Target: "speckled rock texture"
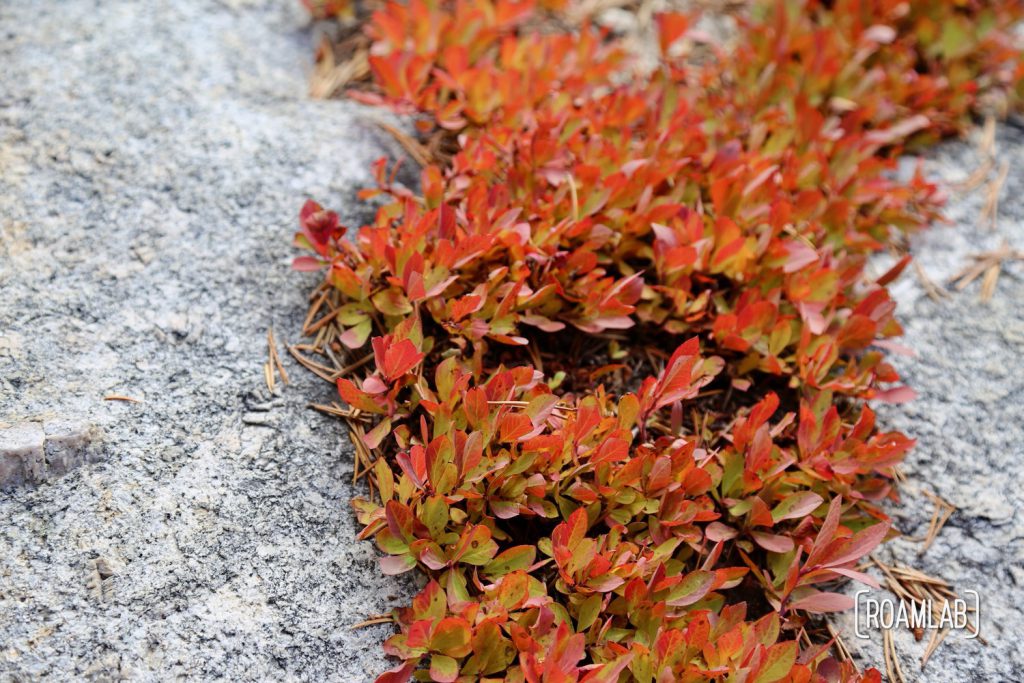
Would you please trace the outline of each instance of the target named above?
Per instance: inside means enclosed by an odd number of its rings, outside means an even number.
[[[894,629],[893,637],[906,681],[978,683],[1024,681],[1024,514],[1024,268],[1024,261],[1006,263],[991,302],[979,302],[980,278],[961,292],[949,287],[949,298],[933,302],[911,268],[892,286],[907,336],[901,341],[917,355],[892,359],[919,397],[907,405],[877,406],[883,426],[903,431],[919,440],[903,468],[909,480],[901,488],[901,503],[887,506],[897,528],[906,535],[874,553],[883,562],[904,564],[952,583],[960,596],[977,590],[981,609],[981,640],[967,640],[965,632],[951,631],[922,671],[920,662],[931,634],[926,632],[919,643],[906,629]],[[970,193],[951,192],[946,214],[952,223],[934,227],[912,239],[912,251],[925,274],[940,287],[970,263],[969,255],[998,249],[1005,241],[1015,249],[1024,249],[1024,128],[1017,122],[1000,128],[994,149],[999,162],[988,178],[994,180],[1001,162],[1010,163],[995,227],[981,217],[988,193],[984,186]],[[929,153],[925,168],[931,178],[956,186],[982,165],[975,134],[972,140],[949,144]],[[867,630],[868,641],[855,638],[853,612],[837,619],[847,644],[862,661],[882,668],[882,632]],[[925,550],[923,542],[936,504],[924,492],[934,493],[958,507],[932,545]],[[871,594],[876,598],[892,595],[880,590]],[[864,586],[853,585],[851,594]]]
[[[355,543],[356,523],[350,511],[352,457],[338,424],[306,408],[307,401],[330,397],[331,388],[302,370],[280,349],[294,382],[277,396],[267,396],[262,369],[271,324],[280,340],[295,341],[314,278],[290,271],[290,234],[304,196],[315,196],[359,220],[356,190],[371,184],[367,168],[377,156],[398,153],[373,121],[382,113],[339,102],[312,102],[305,97],[312,42],[301,5],[289,0],[64,0],[0,2],[0,456],[0,471],[16,451],[49,468],[30,476],[16,471],[0,495],[0,680],[243,680],[266,679],[364,681],[390,665],[378,650],[386,625],[352,631],[350,625],[403,602],[408,586],[380,574],[371,545]],[[111,393],[141,399],[140,403],[102,400]]]
[[[330,397],[331,389],[283,358],[294,382],[272,397],[262,385],[268,327],[293,342],[313,280],[289,270],[288,233],[303,196],[315,197],[359,221],[355,191],[371,182],[366,169],[375,157],[399,152],[373,122],[383,114],[341,102],[311,102],[304,97],[312,43],[300,8],[289,0],[62,0],[7,0],[0,10],[0,489],[0,680],[297,680],[366,681],[390,665],[379,652],[386,625],[352,631],[350,625],[405,601],[413,586],[379,574],[372,546],[353,542],[356,524],[349,510],[352,456],[337,424],[305,408],[307,401]],[[895,638],[905,675],[916,681],[1024,681],[1024,587],[1024,372],[1019,365],[1024,347],[1024,264],[1008,264],[991,304],[978,304],[977,284],[938,304],[928,298],[911,270],[894,285],[915,357],[895,360],[922,397],[908,405],[879,407],[884,424],[918,437],[901,503],[889,506],[900,529],[912,538],[924,536],[933,508],[923,491],[934,491],[959,507],[937,540],[924,554],[918,540],[897,540],[878,553],[981,593],[985,645],[951,634],[921,673],[918,663],[925,644],[898,630]],[[1000,128],[997,153],[1011,164],[995,232],[978,222],[985,193],[954,195],[948,213],[954,223],[915,237],[913,248],[925,272],[940,284],[964,265],[969,254],[1010,243],[1024,249],[1024,132]],[[981,162],[967,141],[932,153],[928,172],[953,183],[964,178]],[[880,632],[864,642],[853,637],[852,614],[837,619],[860,662],[881,665]],[[102,400],[112,394],[140,399],[139,403]]]

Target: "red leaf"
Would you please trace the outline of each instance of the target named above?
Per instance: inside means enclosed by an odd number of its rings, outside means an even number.
[[[800,270],[809,265],[818,261],[819,257],[817,251],[802,241],[798,240],[794,240],[786,243],[786,249],[788,257],[783,268],[784,273],[792,273]]]
[[[344,401],[354,408],[376,414],[380,414],[385,412],[381,406],[368,394],[362,391],[346,378],[339,378],[336,382],[339,394]]]
[[[370,375],[363,380],[362,389],[365,392],[371,395],[376,395],[384,393],[388,390],[388,385],[383,382],[380,378],[374,375]]]
[[[292,263],[292,268],[297,271],[304,272],[308,272],[317,271],[323,268],[325,264],[320,260],[311,256],[301,256],[295,258]]]
[[[875,281],[880,286],[884,286],[894,281],[902,272],[910,262],[912,258],[911,254],[906,254],[884,274]]]
[[[309,199],[300,210],[300,224],[304,232],[315,244],[324,245],[332,239],[340,236],[345,232],[345,228],[340,226],[339,215],[332,211],[325,211],[319,204]]]
[[[403,555],[384,556],[379,559],[382,572],[386,575],[398,575],[413,569],[416,565],[416,560],[411,556],[407,554]]]
[[[419,659],[415,660],[410,660],[399,666],[383,673],[377,677],[375,683],[408,683],[411,679]]]
[[[870,553],[882,542],[890,527],[890,523],[882,522],[862,530],[820,558],[819,565],[824,566],[835,567],[858,560]]]
[[[735,529],[726,525],[716,521],[709,524],[705,530],[705,537],[714,542],[724,541],[737,537],[739,532]]]
[[[399,378],[411,370],[424,358],[424,354],[419,351],[414,343],[407,338],[395,343],[391,334],[385,337],[375,337],[372,341],[377,367],[385,379],[393,381]]]
[[[791,494],[784,499],[770,512],[774,522],[790,519],[801,518],[813,512],[823,501],[821,496],[810,491],[802,491]]]
[[[829,570],[865,584],[873,588],[878,589],[880,588],[880,584],[871,576],[863,572],[844,567],[834,567]]]
[[[790,608],[803,610],[814,613],[819,613],[838,612],[847,610],[854,606],[855,602],[853,598],[843,594],[823,592],[816,592],[789,604]]]
[[[667,54],[671,46],[684,35],[689,27],[689,20],[687,16],[679,13],[659,13],[655,18],[658,28],[659,44],[663,54]]]
[[[842,496],[836,496],[830,503],[829,509],[814,542],[806,561],[807,566],[816,566],[820,563],[820,558],[834,538],[839,524],[841,514],[842,502]]]
[[[773,534],[757,531],[751,531],[751,535],[756,543],[763,548],[770,551],[780,553],[788,552],[794,548],[794,543],[791,537]]]
[[[912,388],[905,385],[900,386],[884,390],[876,390],[872,398],[876,400],[888,403],[897,404],[905,403],[914,400],[917,396],[917,392]]]
[[[364,444],[370,449],[374,449],[378,447],[383,439],[391,433],[391,419],[385,418],[372,429],[364,434],[363,439]]]

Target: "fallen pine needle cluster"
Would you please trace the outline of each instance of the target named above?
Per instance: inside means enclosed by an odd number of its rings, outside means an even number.
[[[311,370],[336,385],[344,404],[319,408],[347,419],[358,449],[354,478],[367,477],[371,494],[354,502],[364,538],[376,541],[384,573],[422,572],[429,580],[410,605],[393,614],[399,630],[384,646],[400,663],[377,681],[779,681],[880,681],[880,673],[836,656],[812,615],[850,608],[853,600],[834,588],[845,579],[876,583],[856,567],[891,531],[878,502],[892,494],[894,472],[913,440],[876,427],[870,400],[901,402],[914,396],[885,358],[901,332],[887,286],[910,261],[907,255],[877,280],[866,276],[866,260],[937,218],[942,194],[919,173],[898,173],[898,155],[964,129],[976,113],[1005,113],[1018,103],[1024,71],[1010,29],[1024,14],[1021,1],[788,0],[754,3],[742,16],[735,50],[719,50],[677,13],[656,16],[660,64],[641,74],[614,33],[561,20],[570,9],[563,0],[413,0],[381,5],[365,25],[370,84],[350,95],[414,116],[417,130],[404,143],[422,165],[418,188],[405,187],[382,159],[376,166],[376,220],[348,236],[337,214],[309,201],[301,211],[297,269],[325,271],[305,326],[314,343],[290,349]],[[344,5],[311,3],[322,14]]]

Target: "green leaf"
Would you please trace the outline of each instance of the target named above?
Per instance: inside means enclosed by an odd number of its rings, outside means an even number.
[[[350,303],[340,307],[336,316],[336,320],[343,325],[347,327],[355,326],[368,320],[369,316],[364,308],[362,303]]]
[[[394,488],[394,476],[391,468],[383,457],[377,459],[374,465],[374,472],[376,476],[377,485],[382,501],[385,503],[393,498]]]
[[[364,444],[370,449],[374,449],[378,447],[383,440],[391,433],[391,428],[392,424],[390,419],[385,417],[372,429],[364,434],[363,439]]]
[[[435,629],[430,641],[430,649],[454,657],[461,657],[467,655],[470,650],[471,628],[467,620],[457,617],[449,617],[440,621]]]
[[[603,601],[601,595],[595,593],[583,601],[580,605],[578,610],[577,625],[576,632],[585,632],[595,622],[599,614]]]
[[[536,547],[522,545],[511,548],[500,553],[484,567],[483,573],[491,579],[499,578],[513,571],[526,569],[533,564],[536,556]]]
[[[431,496],[424,501],[420,518],[430,532],[432,538],[439,539],[444,532],[449,520],[449,508],[442,496]]]
[[[371,300],[378,311],[387,316],[395,316],[395,317],[407,315],[413,311],[413,307],[404,294],[399,290],[395,288],[389,288],[381,291],[374,295]]]
[[[498,546],[492,539],[490,530],[486,526],[478,525],[473,528],[465,542],[465,548],[463,554],[456,559],[462,563],[479,566],[487,564],[497,552]]]
[[[339,341],[347,347],[353,349],[362,347],[372,332],[373,328],[373,324],[371,318],[365,318],[360,322],[349,328],[339,337]]]
[[[430,670],[430,675],[432,680],[438,683],[453,683],[457,678],[459,674],[459,668],[456,660],[449,656],[436,654],[431,657]]]
[[[665,603],[670,606],[688,606],[703,598],[710,590],[714,582],[714,573],[706,571],[699,570],[690,573],[677,585],[671,589]]]
[[[823,502],[823,498],[819,495],[810,491],[801,491],[790,495],[777,504],[771,513],[774,522],[785,520],[805,517],[816,509]]]
[[[778,643],[768,648],[766,655],[761,668],[755,679],[755,683],[772,683],[782,680],[788,676],[796,660],[798,647],[795,641]]]

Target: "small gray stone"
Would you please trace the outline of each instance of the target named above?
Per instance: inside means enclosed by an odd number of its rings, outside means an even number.
[[[44,445],[45,435],[42,426],[35,422],[23,422],[0,430],[0,487],[5,488],[21,484],[27,480],[41,480],[44,467]]]
[[[98,457],[99,451],[97,444],[101,431],[98,427],[63,419],[44,422],[28,421],[0,430],[0,487],[9,487],[21,484],[37,484],[55,479],[74,467]]]
[[[99,459],[101,451],[99,447],[103,429],[87,424],[69,420],[54,420],[44,423],[46,478],[51,479],[64,474],[78,465]]]

